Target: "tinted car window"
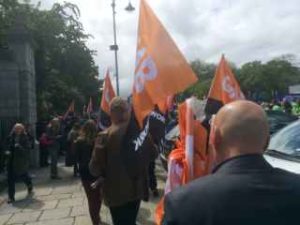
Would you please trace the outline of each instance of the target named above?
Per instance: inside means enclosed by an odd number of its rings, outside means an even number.
[[[285,112],[275,111],[267,111],[268,120],[270,127],[270,133],[272,134],[276,132],[290,123],[298,119],[297,117],[289,114],[283,113]]]
[[[300,151],[300,122],[298,121],[297,121],[279,131],[272,137],[269,145],[269,149],[278,151],[279,152],[286,154],[293,155],[299,155]]]

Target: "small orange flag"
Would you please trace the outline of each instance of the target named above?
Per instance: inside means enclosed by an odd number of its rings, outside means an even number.
[[[138,34],[137,52],[135,74],[133,90],[133,104],[134,110],[140,125],[141,125],[143,120],[152,110],[155,104],[162,105],[161,102],[166,100],[168,96],[173,95],[184,90],[189,86],[197,81],[197,78],[189,65],[172,39],[159,20],[148,5],[145,0],[141,0]]]
[[[109,72],[107,69],[105,80],[104,87],[102,95],[101,103],[100,107],[105,113],[109,115],[109,106],[110,102],[116,95],[111,82],[109,74]]]
[[[70,113],[74,113],[75,111],[75,101],[73,100],[70,104],[67,111],[66,112],[63,117],[63,119],[67,119],[66,118],[69,114]]]
[[[224,55],[222,55],[221,60],[216,70],[214,78],[208,95],[208,98],[205,111],[209,115],[217,113],[218,110],[224,105],[231,102],[236,100],[245,99],[244,95],[241,90],[240,86],[235,77],[230,67],[226,61]]]
[[[90,115],[92,113],[93,109],[92,98],[90,97],[86,112]]]

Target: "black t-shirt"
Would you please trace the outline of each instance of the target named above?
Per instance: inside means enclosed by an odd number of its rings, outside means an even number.
[[[83,139],[80,139],[80,138],[74,143],[77,161],[79,165],[79,171],[81,178],[81,179],[86,180],[95,181],[96,179],[95,177],[90,174],[89,167],[89,163],[91,159],[92,153],[94,146],[94,142],[90,143]]]

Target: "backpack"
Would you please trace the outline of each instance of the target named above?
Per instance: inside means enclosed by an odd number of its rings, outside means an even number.
[[[156,122],[155,117],[151,116],[151,113],[145,120],[143,129],[139,129],[138,123],[135,117],[134,113],[132,113],[130,121],[123,139],[123,146],[121,153],[122,160],[127,171],[130,177],[134,179],[138,179],[142,175],[143,175],[148,168],[150,162],[154,160],[157,155],[156,148],[153,141],[159,138],[156,135],[154,140],[151,132],[155,131],[154,127],[160,130],[165,128],[156,126],[155,127]],[[159,133],[164,134],[164,132]]]
[[[149,126],[145,125],[144,129],[140,130],[137,122],[134,115],[133,113],[124,136],[123,139],[123,147],[121,153],[122,160],[127,171],[129,176],[133,179],[137,179],[143,175],[148,166],[150,162],[150,156],[152,147],[152,143],[149,134]]]

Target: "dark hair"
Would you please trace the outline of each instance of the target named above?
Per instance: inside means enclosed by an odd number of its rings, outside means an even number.
[[[79,122],[75,122],[72,128],[76,130],[78,130],[82,127],[81,126]]]

